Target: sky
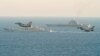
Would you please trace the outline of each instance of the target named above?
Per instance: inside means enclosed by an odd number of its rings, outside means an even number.
[[[78,17],[76,16],[83,17],[99,17],[100,15],[100,0],[0,0],[0,16],[22,16],[23,18],[23,16],[27,17],[25,16],[40,17]]]

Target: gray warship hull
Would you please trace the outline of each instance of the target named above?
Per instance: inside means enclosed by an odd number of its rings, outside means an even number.
[[[49,32],[50,30],[44,28],[34,27],[30,28],[26,27],[27,28],[19,27],[16,28],[15,26],[15,28],[11,27],[9,28],[3,28],[3,31],[13,32],[17,31],[24,32]]]

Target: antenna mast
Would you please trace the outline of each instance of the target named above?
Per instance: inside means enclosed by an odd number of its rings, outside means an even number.
[[[75,12],[75,14],[76,14],[74,19],[77,18],[79,18],[82,13],[84,10],[84,9],[88,8],[89,4],[90,6],[92,4],[92,0],[88,1],[86,0],[86,2],[83,1],[85,0],[76,1],[78,0],[73,0],[73,8]],[[91,4],[90,3],[91,1]]]

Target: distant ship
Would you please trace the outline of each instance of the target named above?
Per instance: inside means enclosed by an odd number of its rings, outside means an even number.
[[[27,31],[32,32],[43,32],[47,31],[43,28],[36,27],[28,28],[14,27],[16,28],[12,27],[10,28],[3,28],[5,32],[6,31],[11,32],[18,31],[22,31],[20,32],[25,31],[26,31],[29,32]]]
[[[15,31],[19,31],[23,32],[21,31],[34,32],[48,32],[52,30],[50,29],[51,30],[47,29],[43,28],[44,27],[37,26],[33,25],[35,26],[32,26],[32,22],[30,22],[26,24],[20,23],[22,22],[16,22],[18,23],[14,23],[16,24],[20,27],[15,27],[3,28],[4,31],[13,32]]]
[[[94,26],[90,24],[80,24],[74,20],[72,20],[67,24],[45,24],[49,27],[74,27],[78,29],[82,30],[86,32],[94,31],[95,26]]]

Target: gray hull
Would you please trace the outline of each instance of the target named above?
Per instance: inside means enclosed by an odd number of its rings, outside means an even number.
[[[5,31],[12,32],[18,31],[23,32],[47,32],[51,31],[44,28],[33,27],[31,28],[24,28],[20,27],[18,28],[6,28],[2,29]]]

